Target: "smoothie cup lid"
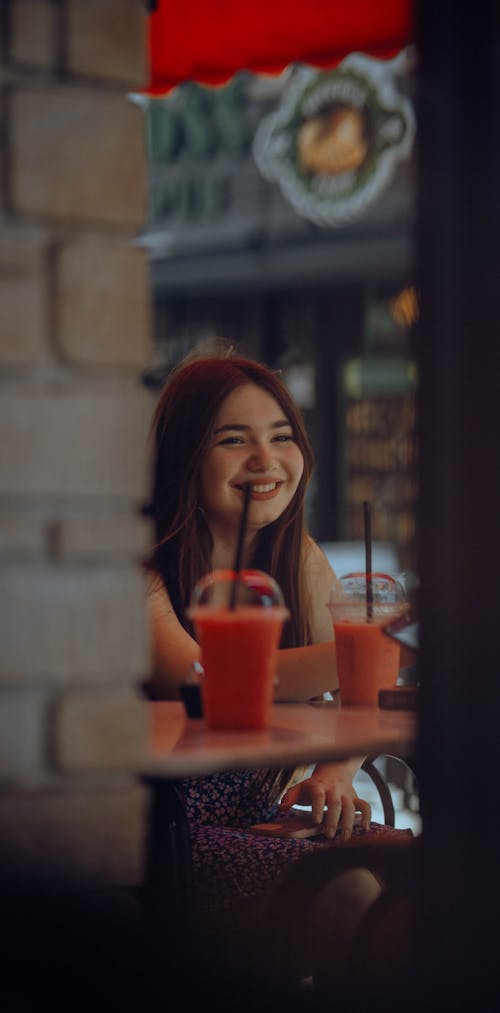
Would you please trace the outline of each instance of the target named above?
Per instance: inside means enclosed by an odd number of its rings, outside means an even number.
[[[346,616],[350,609],[355,609],[361,615],[366,609],[366,574],[362,572],[354,572],[344,576],[332,587],[327,605],[334,619]],[[407,606],[407,600],[403,586],[395,577],[381,572],[374,572],[371,576],[373,603],[373,618],[380,619],[404,611]]]
[[[236,594],[234,600],[236,608],[243,606],[253,606],[263,608],[279,607],[285,609],[283,594],[277,582],[269,575],[263,571],[250,569],[244,569],[239,571],[237,579]],[[211,571],[199,580],[194,589],[191,598],[189,613],[194,609],[203,608],[211,608],[216,609],[229,607],[234,588],[236,575],[235,571],[228,569]]]

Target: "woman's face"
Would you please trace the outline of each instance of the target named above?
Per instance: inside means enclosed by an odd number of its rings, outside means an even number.
[[[303,455],[296,442],[291,425],[279,404],[267,391],[250,382],[233,391],[222,403],[215,420],[211,442],[203,460],[201,471],[201,499],[206,518],[213,535],[220,534],[224,537],[237,531],[243,507],[245,484],[251,483],[251,495],[248,514],[248,529],[256,531],[274,521],[283,513],[295,494],[304,469]]]

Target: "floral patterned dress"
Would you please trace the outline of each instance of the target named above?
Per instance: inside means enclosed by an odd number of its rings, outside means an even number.
[[[193,888],[195,901],[208,912],[227,909],[239,901],[262,893],[275,882],[286,865],[302,856],[315,850],[335,847],[337,842],[322,836],[305,839],[276,838],[256,835],[249,830],[252,824],[273,821],[279,810],[279,795],[269,787],[273,783],[266,772],[251,770],[232,770],[224,773],[183,780],[183,790],[191,837],[193,861]],[[369,833],[355,826],[353,835],[363,834],[366,842],[372,835],[387,834],[412,836],[412,830],[398,830],[373,822]]]

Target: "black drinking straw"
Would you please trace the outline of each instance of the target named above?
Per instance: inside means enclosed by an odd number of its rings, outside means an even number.
[[[234,565],[234,577],[231,592],[229,607],[231,610],[235,609],[237,588],[239,580],[239,575],[241,568],[244,538],[246,531],[248,511],[251,494],[251,486],[248,482],[244,488],[244,500],[242,513],[240,523],[237,546]]]
[[[365,554],[366,601],[367,619],[371,620],[373,616],[373,597],[372,574],[372,548],[371,525],[371,509],[368,501],[364,501],[363,505],[364,515],[364,532]]]

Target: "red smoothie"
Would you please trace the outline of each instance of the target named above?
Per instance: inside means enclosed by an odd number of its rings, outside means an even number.
[[[360,622],[344,619],[333,622],[335,637],[337,664],[341,702],[348,705],[378,706],[378,693],[380,689],[391,689],[396,685],[400,664],[400,645],[384,634],[376,620]],[[388,617],[384,616],[382,621],[387,623]]]
[[[201,659],[204,670],[202,689],[204,713],[208,726],[214,729],[264,729],[269,726],[276,674],[276,656],[284,622],[288,615],[286,608],[280,606],[264,607],[242,605],[233,610],[226,607],[194,607],[191,612],[201,650]]]

